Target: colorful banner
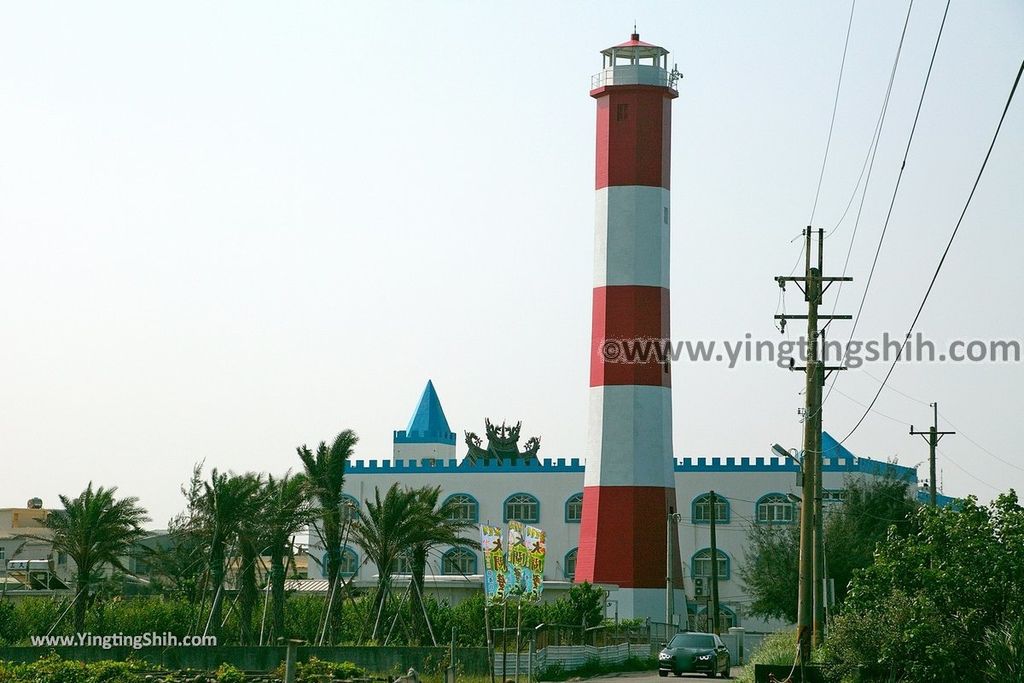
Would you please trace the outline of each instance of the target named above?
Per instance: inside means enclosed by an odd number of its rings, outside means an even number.
[[[525,527],[522,522],[511,520],[508,527],[508,542],[507,546],[508,562],[507,578],[505,588],[505,597],[511,597],[520,598],[525,591],[524,574],[529,558],[528,550],[525,539]]]
[[[527,564],[524,573],[524,581],[525,589],[524,598],[530,601],[539,601],[543,590],[543,578],[546,559],[546,534],[541,528],[527,526],[525,530],[525,537],[528,554]]]
[[[484,561],[484,580],[485,600],[487,605],[499,604],[504,602],[507,566],[502,540],[503,533],[500,527],[481,525],[482,546]]]

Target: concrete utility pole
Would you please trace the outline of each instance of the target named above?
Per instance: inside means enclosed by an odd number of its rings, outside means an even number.
[[[675,528],[675,523],[679,522],[681,518],[681,513],[670,512],[667,516],[666,573],[666,623],[670,625],[674,623],[675,606],[673,561],[674,557],[673,553],[677,534]],[[667,626],[667,633],[672,630]],[[619,608],[616,603],[616,610]],[[671,634],[667,635],[670,639]]]
[[[933,409],[933,424],[927,432],[923,431],[915,431],[913,425],[910,426],[910,435],[920,435],[924,436],[929,445],[929,501],[931,506],[936,507],[937,503],[936,480],[937,482],[936,469],[936,451],[938,443],[944,435],[954,435],[956,431],[947,431],[939,432],[937,422],[938,417],[937,402],[929,404]]]
[[[807,226],[805,233],[805,273],[803,277],[781,276],[774,278],[784,291],[786,282],[794,282],[804,294],[808,307],[807,315],[775,315],[783,330],[787,320],[807,320],[807,345],[802,474],[802,501],[800,513],[800,579],[798,595],[798,639],[801,661],[805,663],[810,659],[812,645],[820,644],[823,638],[824,618],[824,598],[822,589],[824,576],[824,560],[821,477],[822,388],[827,374],[836,370],[845,370],[840,366],[826,367],[819,357],[818,339],[833,319],[849,320],[851,315],[819,315],[818,310],[824,293],[835,281],[852,281],[852,277],[823,277],[823,229],[818,230],[817,266],[812,268],[812,226]],[[818,324],[820,320],[828,321],[823,329],[819,331]]]
[[[712,632],[720,635],[720,617],[719,594],[718,565],[718,558],[716,532],[717,502],[717,498],[713,489],[709,494],[710,498],[710,538],[711,568],[711,589],[712,611],[713,625]]]

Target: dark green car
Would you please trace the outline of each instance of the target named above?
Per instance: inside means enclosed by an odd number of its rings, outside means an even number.
[[[680,676],[684,673],[704,673],[711,678],[720,675],[725,678],[730,678],[730,655],[727,648],[717,635],[710,633],[688,632],[676,634],[659,654],[659,675],[664,677],[671,673]]]

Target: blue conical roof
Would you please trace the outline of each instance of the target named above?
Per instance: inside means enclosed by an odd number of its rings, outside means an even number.
[[[428,380],[418,405],[407,428],[407,432],[412,433],[416,432],[437,433],[450,433],[450,429],[432,381]]]
[[[428,381],[407,428],[404,432],[395,432],[395,442],[416,443],[436,443],[455,444],[455,434],[451,431],[432,381]]]

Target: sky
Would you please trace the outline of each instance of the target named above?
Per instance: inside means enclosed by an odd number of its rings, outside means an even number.
[[[280,473],[299,464],[294,449],[354,429],[361,459],[390,458],[392,430],[404,429],[427,380],[433,379],[463,454],[463,431],[483,432],[483,419],[522,421],[524,437],[539,435],[543,457],[583,457],[586,443],[593,252],[595,106],[588,89],[602,49],[627,39],[635,22],[643,40],[665,46],[681,72],[672,130],[672,333],[676,340],[782,340],[771,319],[781,303],[774,277],[792,270],[814,205],[849,18],[848,2],[448,2],[0,3],[0,507],[79,493],[89,480],[141,498],[158,528],[183,505],[179,489],[196,461],[225,470]],[[857,332],[861,340],[905,333],[967,199],[1024,53],[1024,5],[1013,0],[952,1],[919,121]],[[825,243],[826,274],[848,273],[855,281],[826,295],[826,308],[857,312],[907,143],[945,2],[918,0],[914,4],[854,239],[857,183],[886,91],[908,4],[857,0],[815,225],[831,231]],[[858,455],[926,465],[927,445],[907,430],[928,427],[931,401],[939,401],[940,428],[959,431],[941,442],[939,461],[944,492],[988,499],[1012,486],[1024,491],[1024,458],[1015,425],[1023,411],[1024,364],[901,363],[869,415],[844,444]],[[1024,94],[1014,101],[980,184],[917,328],[936,344],[961,339],[1024,341],[1020,264],[1024,254]],[[800,446],[803,376],[765,363],[680,362],[673,370],[675,456],[765,456],[771,443]],[[843,373],[824,409],[824,429],[842,439],[860,418],[889,366],[873,362]],[[829,338],[845,339],[851,323],[835,322]],[[790,288],[786,311],[799,312],[803,299]]]

